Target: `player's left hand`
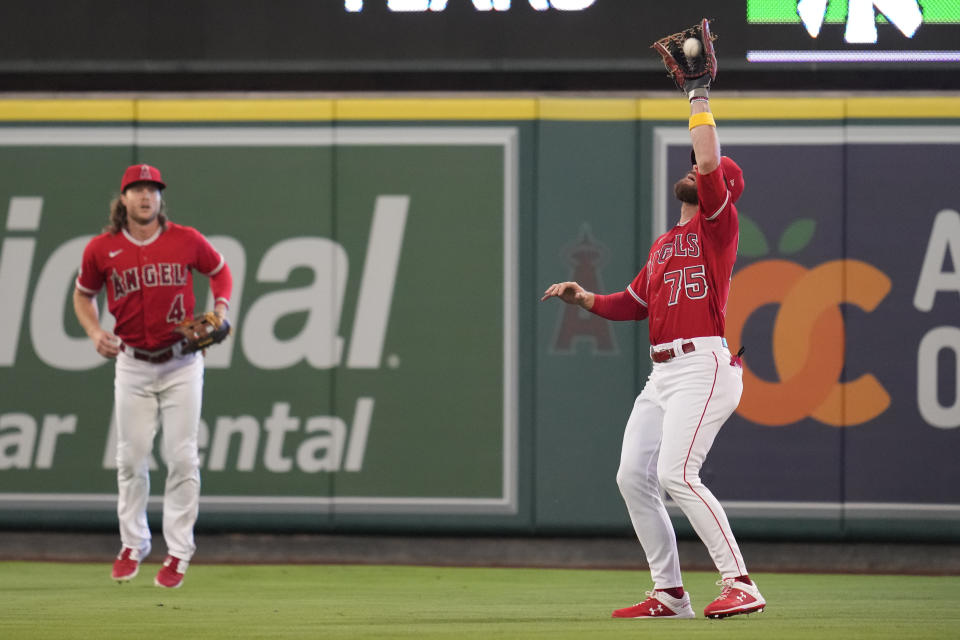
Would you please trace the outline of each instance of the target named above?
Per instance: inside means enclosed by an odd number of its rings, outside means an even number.
[[[655,42],[652,46],[661,56],[669,75],[680,90],[689,96],[697,88],[708,89],[712,80],[716,78],[718,66],[713,44],[716,37],[710,30],[710,21],[705,18],[698,23],[683,31],[663,37]],[[690,38],[700,41],[700,54],[693,58],[688,58],[683,49],[683,43]]]
[[[186,338],[181,352],[185,354],[203,350],[212,345],[222,342],[229,335],[231,328],[229,321],[219,313],[211,312],[206,312],[199,316],[185,320],[173,329]]]

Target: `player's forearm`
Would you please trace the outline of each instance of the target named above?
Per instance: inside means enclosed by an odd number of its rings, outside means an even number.
[[[225,315],[229,305],[233,282],[232,275],[228,265],[224,264],[222,269],[216,274],[210,278],[210,285],[215,301],[215,312],[222,316]]]
[[[690,132],[692,145],[695,153],[698,167],[701,174],[710,173],[720,165],[720,146],[715,124],[710,108],[709,98],[691,98],[690,105]]]
[[[79,323],[86,333],[91,339],[96,340],[97,333],[100,331],[98,306],[95,298],[87,295],[75,289],[73,295],[73,302],[75,313]]]
[[[594,297],[591,309],[593,313],[606,319],[617,321],[640,320],[646,317],[646,309],[638,304],[634,298],[624,290],[613,294],[599,295]]]

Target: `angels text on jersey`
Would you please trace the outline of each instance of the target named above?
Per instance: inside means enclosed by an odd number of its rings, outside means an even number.
[[[674,237],[672,242],[662,245],[656,255],[658,264],[663,264],[669,260],[672,256],[696,258],[700,256],[700,242],[697,233],[679,233]]]
[[[120,272],[115,269],[111,269],[108,281],[112,289],[115,301],[121,299],[131,292],[139,291],[142,287],[153,287],[170,286],[179,288],[187,284],[187,270],[183,264],[177,263],[149,263],[135,267],[131,267]]]

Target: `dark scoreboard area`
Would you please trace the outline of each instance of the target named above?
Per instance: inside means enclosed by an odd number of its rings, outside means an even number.
[[[649,46],[657,38],[692,25],[702,17],[712,18],[720,69],[717,88],[744,90],[960,90],[960,3],[956,0],[798,0],[651,1],[627,0],[170,0],[150,3],[117,2],[110,0],[7,0],[0,5],[0,86],[4,91],[65,90],[478,90],[655,90],[669,87],[661,61]]]

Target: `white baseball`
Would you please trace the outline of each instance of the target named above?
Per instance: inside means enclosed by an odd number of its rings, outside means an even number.
[[[686,57],[691,58],[695,58],[701,54],[701,45],[699,40],[695,38],[687,38],[683,44],[683,50]]]

